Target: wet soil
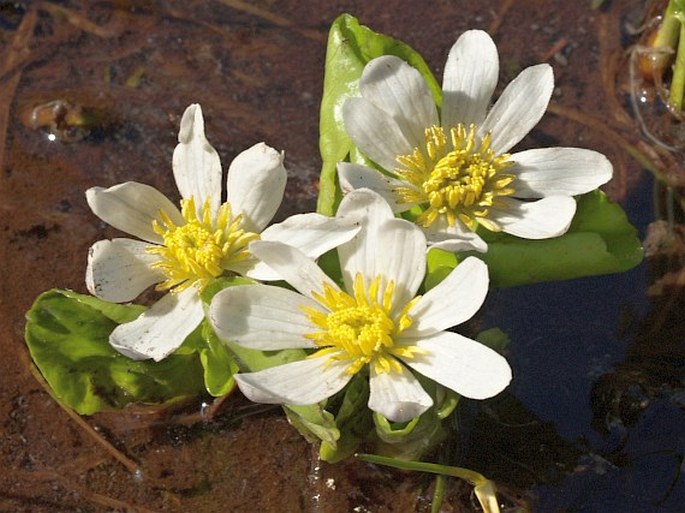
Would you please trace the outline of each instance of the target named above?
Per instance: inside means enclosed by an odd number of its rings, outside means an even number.
[[[0,2],[0,194],[1,222],[0,369],[0,511],[7,512],[269,512],[428,512],[434,481],[431,476],[393,472],[351,460],[334,466],[319,462],[314,451],[286,421],[278,408],[253,407],[237,394],[229,398],[211,419],[198,414],[204,398],[169,413],[138,409],[95,415],[79,423],[55,402],[33,374],[23,339],[24,314],[39,293],[55,286],[86,293],[83,276],[88,248],[94,241],[120,235],[89,212],[83,191],[92,186],[109,186],[129,179],[147,183],[176,199],[170,164],[181,112],[195,101],[203,105],[208,136],[226,165],[242,150],[260,140],[285,151],[289,178],[285,201],[277,217],[314,210],[319,167],[317,119],[328,26],[340,12],[349,12],[374,29],[403,40],[420,51],[439,77],[448,49],[460,33],[469,28],[489,29],[500,49],[502,81],[508,81],[525,66],[546,61],[554,66],[556,85],[551,111],[522,145],[527,146],[557,145],[589,147],[606,153],[615,165],[615,178],[604,190],[623,204],[651,195],[639,190],[650,186],[639,165],[626,151],[626,145],[646,145],[627,107],[624,49],[633,41],[629,28],[639,26],[644,4],[634,0],[608,1],[602,10],[591,10],[590,1],[540,0],[403,2],[399,0],[314,2],[289,0],[153,1],[116,0],[96,2]],[[462,407],[461,456],[447,458],[496,478],[508,512],[516,505],[542,511],[600,511],[580,504],[566,510],[564,496],[555,497],[554,484],[583,469],[577,433],[563,433],[563,408],[544,417],[525,400],[549,383],[532,383],[526,392],[516,377],[512,392],[479,407],[470,403]],[[442,512],[477,511],[468,486],[449,479]],[[622,414],[614,380],[605,377],[600,397]],[[497,411],[506,411],[519,422],[494,431],[488,425]],[[637,348],[611,370],[639,366],[647,359]],[[630,511],[670,511],[668,497],[654,508]],[[682,343],[664,352],[682,356]],[[537,289],[526,289],[519,300],[525,301]],[[514,343],[512,359],[524,360]],[[619,315],[607,321],[617,331]],[[658,387],[664,384],[657,369],[654,373]],[[603,281],[582,283],[591,290]],[[548,324],[561,323],[562,312]],[[655,337],[646,327],[641,337]],[[533,430],[516,430],[516,426],[534,426]],[[73,121],[88,118],[84,126]]]

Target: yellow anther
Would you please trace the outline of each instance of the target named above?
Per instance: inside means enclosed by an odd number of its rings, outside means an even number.
[[[153,230],[164,238],[162,245],[148,247],[148,252],[159,256],[160,260],[152,265],[166,276],[166,280],[158,285],[158,290],[171,290],[178,292],[192,286],[197,286],[201,289],[212,279],[222,275],[231,264],[249,258],[247,247],[250,242],[259,238],[258,234],[245,231],[242,227],[242,214],[233,218],[230,205],[226,203],[221,205],[214,220],[208,199],[204,204],[199,216],[196,211],[194,198],[181,200],[182,214],[185,223],[177,226],[164,212],[160,211],[161,223],[153,220]]]
[[[401,372],[401,365],[395,357],[400,356],[406,359],[423,352],[418,348],[404,346],[398,347],[395,338],[412,324],[409,312],[419,298],[412,300],[397,314],[393,315],[393,296],[396,285],[391,281],[381,290],[382,277],[378,276],[366,286],[362,274],[356,274],[352,295],[336,289],[327,283],[324,284],[322,293],[314,293],[313,296],[325,310],[309,307],[301,308],[320,331],[304,335],[320,348],[311,357],[329,356],[329,362],[342,361],[348,363],[347,372],[351,375],[357,374],[366,364],[373,365],[375,372]]]
[[[503,172],[513,164],[509,154],[496,155],[490,148],[491,140],[490,133],[481,138],[477,134],[476,126],[472,124],[467,128],[461,124],[449,130],[449,141],[442,127],[433,126],[425,130],[425,141],[422,147],[415,148],[411,154],[397,157],[398,167],[393,172],[408,185],[393,189],[399,203],[416,203],[424,205],[425,209],[416,222],[426,227],[443,218],[451,227],[458,219],[473,231],[480,223],[490,230],[499,231],[498,225],[487,218],[491,207],[495,206],[497,197],[512,195],[515,191],[510,185],[514,180],[514,176]]]

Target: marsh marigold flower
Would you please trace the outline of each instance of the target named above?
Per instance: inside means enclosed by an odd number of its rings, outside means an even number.
[[[199,294],[210,281],[225,274],[239,274],[261,280],[272,280],[280,277],[251,254],[247,245],[254,240],[286,240],[314,259],[353,235],[357,228],[341,220],[314,214],[297,215],[267,228],[282,201],[286,180],[283,155],[261,142],[239,154],[230,165],[227,178],[227,200],[222,203],[222,170],[218,154],[205,137],[201,107],[195,104],[188,107],[182,117],[178,139],[172,162],[175,181],[182,198],[180,210],[154,187],[135,182],[126,182],[109,188],[93,187],[86,192],[88,204],[96,215],[109,224],[142,240],[122,238],[98,241],[90,248],[86,276],[87,287],[93,295],[111,302],[129,302],[152,285],[167,293],[138,318],[115,328],[110,337],[111,346],[131,358],[160,360],[178,348],[204,317],[204,308]]]
[[[278,272],[295,290],[265,285],[234,286],[219,292],[210,304],[209,319],[219,337],[249,348],[260,350],[305,349],[311,353],[305,359],[255,372],[237,374],[235,378],[244,395],[257,402],[295,404],[314,404],[338,393],[357,373],[368,373],[370,384],[369,408],[394,421],[407,421],[427,410],[433,402],[414,375],[419,373],[466,397],[481,399],[493,396],[505,388],[511,379],[511,370],[505,359],[495,351],[469,338],[445,330],[471,318],[482,305],[488,289],[488,272],[485,263],[473,257],[465,259],[443,281],[422,296],[415,296],[426,274],[425,236],[415,224],[394,217],[387,203],[371,190],[361,189],[348,194],[342,201],[337,216],[360,222],[361,228],[355,237],[337,247],[344,285],[340,288],[311,259],[298,250],[279,242],[257,241],[250,243],[250,251]]]
[[[352,163],[339,163],[338,170],[341,186],[345,192],[361,187],[370,188],[383,196],[397,214],[418,205],[424,209],[415,222],[424,229],[430,246],[451,251],[474,249],[485,252],[487,245],[474,231],[480,226],[495,233],[501,231],[526,239],[543,239],[558,236],[566,232],[575,213],[576,205],[573,196],[591,191],[612,178],[612,166],[605,156],[595,151],[576,148],[546,148],[510,153],[511,149],[535,126],[545,112],[554,87],[553,70],[547,63],[525,68],[505,89],[490,109],[490,102],[499,76],[499,59],[495,44],[487,33],[473,29],[463,34],[451,48],[444,71],[442,110],[440,116],[426,82],[417,70],[396,56],[382,56],[366,64],[359,84],[361,97],[349,99],[342,109],[346,129],[356,146],[385,172]]]

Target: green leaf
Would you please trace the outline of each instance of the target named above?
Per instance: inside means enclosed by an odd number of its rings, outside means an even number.
[[[424,282],[425,291],[428,291],[439,283],[455,268],[459,261],[456,254],[439,249],[430,249],[427,254],[427,259],[426,274]]]
[[[327,215],[333,215],[340,200],[341,192],[336,179],[336,164],[345,160],[353,149],[352,142],[345,132],[342,111],[343,104],[349,98],[359,96],[358,83],[365,65],[374,58],[384,55],[394,55],[400,57],[416,68],[424,77],[439,106],[441,99],[441,89],[421,56],[407,45],[388,36],[374,32],[367,27],[360,25],[357,19],[344,13],[335,20],[329,32],[325,66],[323,93],[320,115],[320,148],[323,164],[320,179],[320,189],[317,207],[317,212]]]
[[[509,336],[503,331],[497,327],[493,327],[479,333],[476,337],[477,341],[498,352],[502,353],[510,341]]]
[[[195,353],[173,354],[160,362],[131,360],[114,350],[108,342],[109,335],[118,324],[136,319],[146,309],[142,307],[108,303],[93,297],[54,289],[40,295],[27,313],[25,338],[33,360],[58,399],[81,414],[90,414],[104,410],[120,408],[132,402],[159,404],[179,397],[198,394],[203,388],[201,365]]]
[[[594,191],[578,198],[577,212],[567,234],[556,238],[543,240],[525,240],[505,234],[482,233],[489,246],[488,252],[484,254],[473,254],[488,263],[491,284],[496,287],[502,287],[547,281],[560,280],[625,271],[639,264],[643,257],[643,249],[636,230],[628,221],[622,208],[608,199],[601,191]]]
[[[424,376],[418,375],[416,377],[424,389],[433,399],[434,405],[421,415],[405,423],[394,423],[377,413],[372,414],[378,440],[375,449],[380,454],[406,460],[419,458],[445,439],[446,433],[442,421],[449,416],[457,405],[459,399],[459,395],[437,384]]]
[[[202,338],[204,343],[199,350],[199,356],[204,371],[203,375],[206,389],[212,395],[216,397],[226,395],[236,387],[234,375],[240,369],[232,354],[228,349],[218,338],[205,318],[202,327]]]
[[[625,271],[639,264],[643,257],[643,249],[636,230],[629,222],[622,208],[609,200],[601,191],[594,191],[578,198],[577,212],[567,233],[557,238],[542,240],[528,240],[502,233],[478,232],[488,243],[489,248],[486,254],[472,252],[456,255],[440,250],[432,249],[428,253],[425,287],[427,291],[436,285],[456,266],[459,260],[473,254],[488,264],[491,286],[502,287],[576,278]]]
[[[357,449],[362,440],[366,438],[373,428],[373,422],[372,415],[367,406],[369,394],[369,387],[368,376],[357,374],[345,388],[341,404],[335,416],[335,424],[339,430],[339,437],[334,444],[324,440],[321,445],[320,452],[321,459],[330,463],[338,462],[352,455]]]
[[[284,410],[290,423],[302,434],[305,439],[311,443],[315,443],[319,441],[328,446],[335,447],[340,436],[333,414],[325,410],[322,404],[314,405],[284,405]]]

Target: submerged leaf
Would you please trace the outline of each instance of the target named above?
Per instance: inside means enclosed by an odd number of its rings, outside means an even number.
[[[40,295],[27,313],[25,338],[34,362],[60,401],[81,414],[90,414],[104,410],[121,408],[130,403],[160,403],[183,396],[199,394],[203,389],[202,368],[196,355],[189,351],[173,354],[160,362],[131,360],[114,350],[108,342],[109,334],[118,324],[135,319],[144,311],[144,307],[109,303],[93,297],[62,290],[53,289]]]

